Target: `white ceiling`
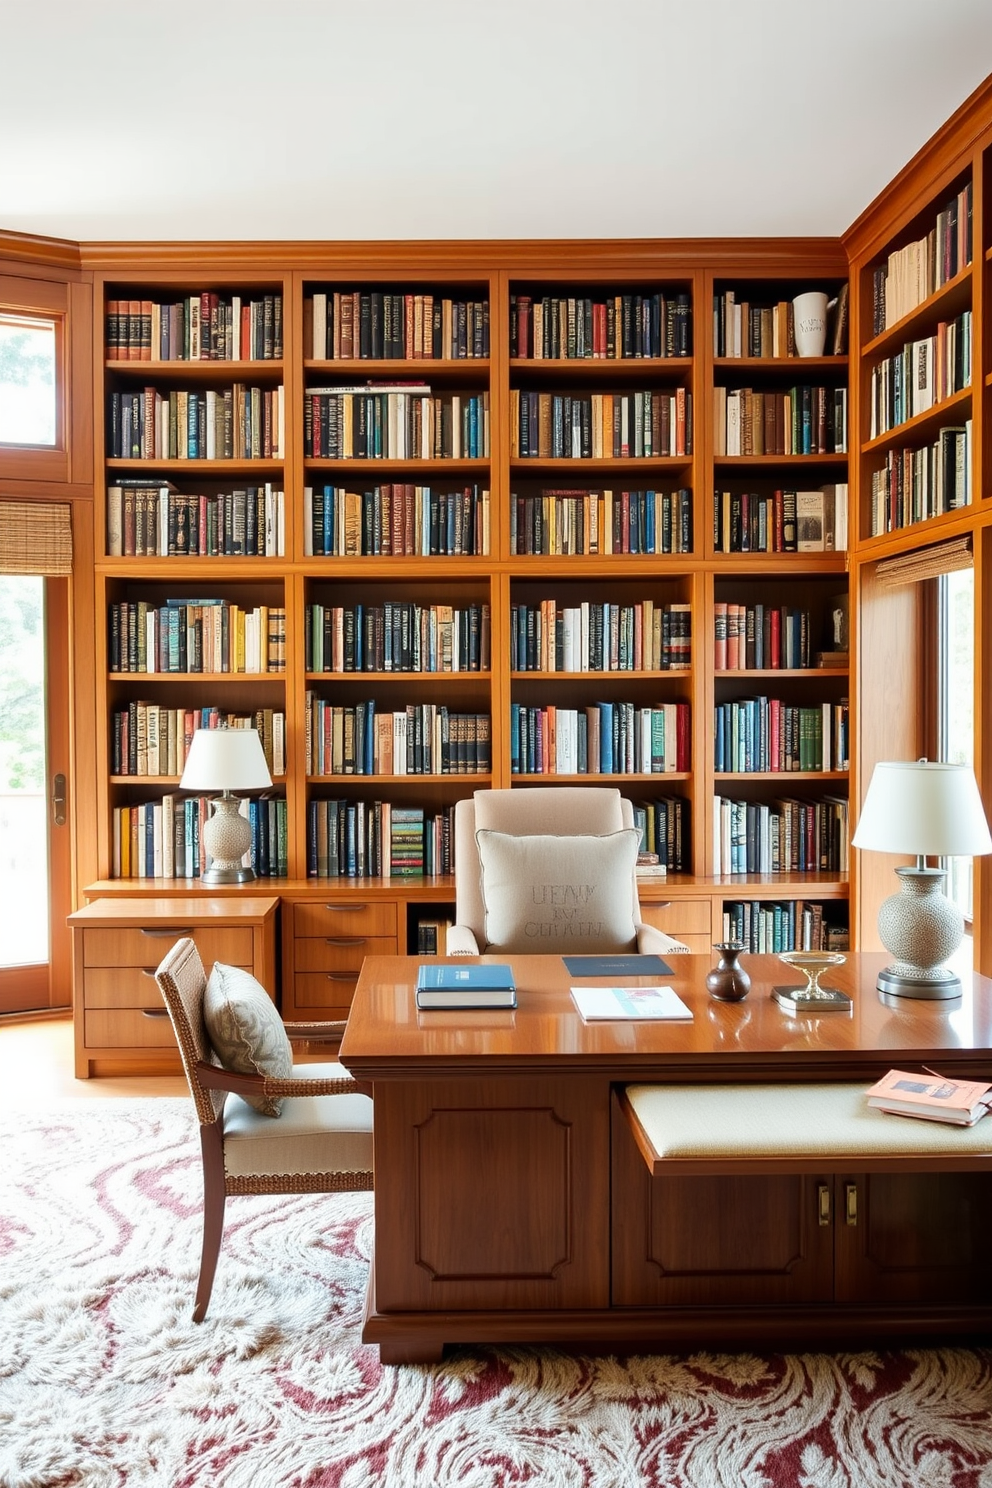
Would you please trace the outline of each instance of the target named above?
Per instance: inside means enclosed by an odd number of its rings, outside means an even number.
[[[83,240],[730,236],[840,233],[992,69],[992,0],[284,0],[0,0],[0,228]]]

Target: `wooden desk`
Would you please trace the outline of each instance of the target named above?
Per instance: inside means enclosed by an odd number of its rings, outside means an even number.
[[[854,956],[828,980],[853,994],[853,1013],[789,1017],[770,999],[771,986],[796,980],[776,957],[747,957],[753,988],[742,1004],[716,1003],[704,991],[711,955],[672,957],[672,983],[694,1011],[692,1024],[582,1023],[569,998],[570,979],[558,957],[511,958],[519,991],[516,1012],[418,1013],[413,1000],[417,958],[377,957],[364,962],[340,1056],[351,1072],[375,1085],[376,1241],[363,1339],[378,1343],[384,1362],[438,1359],[446,1342],[507,1342],[666,1349],[712,1344],[734,1347],[853,1343],[885,1337],[974,1333],[992,1326],[992,1269],[986,1264],[992,1190],[986,1171],[908,1172],[906,1160],[812,1173],[651,1178],[626,1125],[615,1092],[629,1082],[870,1081],[894,1065],[988,1078],[992,1065],[992,981],[976,976],[958,1004],[882,1001],[873,983],[884,956]],[[823,1186],[833,1194],[829,1222],[822,1221]]]

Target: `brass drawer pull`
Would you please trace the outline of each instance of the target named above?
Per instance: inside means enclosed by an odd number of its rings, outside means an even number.
[[[366,904],[333,904],[325,903],[324,908],[331,912],[339,912],[343,913],[364,911],[370,907]]]
[[[179,927],[160,928],[140,927],[140,933],[145,936],[158,938],[171,937],[179,938],[185,936],[191,936],[195,933],[192,927],[183,928]]]
[[[331,981],[352,983],[356,981],[359,975],[359,970],[348,972],[326,973],[326,978]]]
[[[365,937],[325,937],[325,943],[329,945],[346,947],[351,946],[363,945],[367,942]]]
[[[142,1016],[151,1019],[168,1018],[168,1013],[167,1009],[163,1007],[162,1009],[140,1009]]]
[[[154,979],[155,977],[157,968],[146,967],[138,968],[138,969],[143,976],[150,979]]]
[[[818,1224],[822,1227],[831,1225],[831,1193],[829,1185],[820,1183],[817,1188]]]

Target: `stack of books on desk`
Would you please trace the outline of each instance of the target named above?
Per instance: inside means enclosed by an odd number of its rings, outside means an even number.
[[[459,1009],[512,1009],[518,1006],[511,967],[505,964],[456,964],[421,965],[418,969],[416,989],[416,1006],[422,1010]]]

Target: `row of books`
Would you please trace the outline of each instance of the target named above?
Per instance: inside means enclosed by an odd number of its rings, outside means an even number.
[[[354,775],[469,774],[491,772],[491,719],[487,713],[456,713],[439,704],[413,704],[391,711],[380,711],[373,699],[346,706],[332,704],[308,690],[306,697],[306,767],[308,775]]]
[[[632,801],[635,828],[639,831],[642,850],[657,857],[659,866],[671,872],[691,872],[690,803],[679,795],[648,800]]]
[[[356,289],[333,291],[316,291],[303,308],[312,332],[312,355],[315,360],[384,359],[417,360],[487,359],[490,353],[489,303],[487,299],[455,299],[430,293]]]
[[[349,459],[453,459],[488,458],[490,447],[489,392],[433,394],[427,384],[404,385],[368,385],[364,387],[311,388],[304,393],[304,455],[308,458]]]
[[[643,707],[631,702],[599,702],[582,708],[530,707],[512,702],[510,712],[510,753],[512,774],[584,774],[627,775],[684,772],[690,768],[689,704],[672,703]]]
[[[765,303],[739,299],[734,288],[715,292],[713,303],[713,354],[719,358],[786,358],[796,356],[793,303],[791,299]],[[828,319],[825,352],[829,355],[841,355],[847,352],[849,288],[846,280],[828,305]]]
[[[231,713],[217,707],[174,708],[142,700],[132,700],[125,708],[115,709],[111,716],[111,773],[115,776],[157,776],[178,777],[182,773],[195,731],[200,728],[253,728],[257,731],[270,774],[277,777],[285,774],[285,713],[269,708],[259,709],[249,715]]]
[[[808,668],[811,664],[812,621],[810,611],[793,607],[716,600],[714,604],[714,666],[716,671]]]
[[[454,871],[454,806],[432,814],[421,808],[404,807],[385,801],[344,800],[311,797],[307,810],[307,873],[310,878],[403,877],[448,874]]]
[[[416,923],[416,953],[420,956],[442,956],[446,954],[447,936],[448,930],[453,927],[454,921],[450,918],[438,916],[429,918],[419,917]]]
[[[545,295],[538,297],[524,292],[510,292],[510,357],[529,359],[609,359],[685,357],[691,355],[691,298],[687,291],[623,293],[607,297]]]
[[[669,492],[650,490],[568,490],[546,489],[534,494],[510,494],[510,551],[516,555],[570,556],[586,554],[658,554],[691,553],[693,543],[692,494],[687,488]]]
[[[972,312],[966,309],[955,321],[939,323],[935,335],[904,344],[902,351],[872,366],[870,384],[870,438],[875,438],[914,417],[927,412],[946,398],[970,386],[972,374]]]
[[[935,441],[918,448],[905,447],[887,451],[884,465],[871,473],[871,536],[890,532],[970,504],[972,500],[972,422],[969,418],[963,425],[942,427]]]
[[[672,392],[645,390],[611,393],[555,393],[513,388],[511,392],[510,429],[512,458],[649,458],[688,457],[692,452],[692,395],[683,387]]]
[[[202,843],[202,828],[209,815],[209,797],[178,797],[169,793],[157,801],[112,809],[112,878],[197,878],[210,863]],[[243,861],[245,866],[251,866],[259,878],[288,877],[288,821],[286,799],[279,797],[243,798],[239,810],[252,826],[252,844]]]
[[[158,607],[142,600],[112,603],[109,610],[109,670],[114,673],[282,673],[286,665],[286,612],[284,607],[258,606],[251,611],[219,598],[191,599],[168,599]]]
[[[177,491],[173,483],[122,481],[111,484],[107,491],[107,556],[176,556],[285,556],[285,494],[268,483],[227,492],[194,494]]]
[[[777,489],[770,493],[727,491],[715,491],[714,496],[714,547],[716,552],[792,552],[845,551],[848,544],[848,484],[836,481],[812,490]]]
[[[414,602],[388,601],[382,604],[331,606],[315,603],[307,607],[304,635],[306,672],[350,673],[441,672],[489,671],[491,639],[491,611],[488,602],[458,607],[447,604],[422,605]]]
[[[722,916],[722,932],[724,940],[741,942],[746,952],[756,954],[777,954],[795,951],[847,950],[849,946],[848,926],[826,920],[824,904],[800,899],[764,902],[755,900],[724,902]],[[837,913],[838,906],[832,906],[833,913]]]
[[[282,459],[285,449],[283,388],[248,387],[241,382],[224,389],[160,391],[150,386],[140,391],[113,392],[109,399],[108,457],[133,460],[198,459]]]
[[[972,262],[973,189],[971,180],[949,199],[938,213],[934,225],[925,236],[891,252],[873,271],[872,323],[874,335],[879,335],[911,312]]]
[[[789,704],[778,699],[761,696],[756,698],[716,704],[714,708],[714,770],[719,773],[788,772],[815,772],[845,770],[850,766],[849,701],[827,702],[809,706]]]
[[[278,361],[282,356],[282,294],[263,294],[256,300],[204,290],[177,300],[106,300],[106,355],[111,361],[134,362],[205,362]]]
[[[715,386],[713,390],[714,408],[714,455],[740,457],[822,455],[847,453],[847,388],[800,384],[783,391]]]
[[[511,670],[547,672],[685,671],[691,668],[691,605],[687,602],[658,603],[648,598],[631,604],[585,601],[569,607],[549,598],[536,604],[511,604]]]
[[[713,834],[715,874],[825,871],[845,874],[849,869],[848,807],[847,798],[831,795],[814,802],[788,798],[763,803],[718,796],[714,799]]]
[[[491,502],[489,490],[475,485],[449,490],[408,483],[391,483],[356,492],[332,485],[304,487],[303,520],[304,551],[306,556],[481,556],[490,553]]]

